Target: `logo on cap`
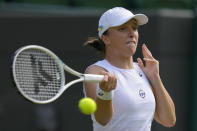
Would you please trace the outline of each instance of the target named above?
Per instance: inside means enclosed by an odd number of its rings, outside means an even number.
[[[98,31],[102,31],[103,27],[102,25],[98,27]]]

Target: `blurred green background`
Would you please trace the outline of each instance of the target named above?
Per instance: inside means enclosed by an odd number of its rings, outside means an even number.
[[[145,9],[165,8],[188,9],[192,9],[194,6],[194,1],[192,0],[1,0],[1,2],[8,2],[21,3],[40,4],[41,4],[60,5],[76,7],[82,7],[101,8],[110,8],[116,6],[123,6],[127,8],[138,9],[142,8]]]
[[[0,49],[0,58],[2,61],[0,64],[1,69],[8,68],[10,55],[13,51],[26,43],[36,42],[50,48],[55,50],[58,55],[63,56],[63,59],[67,60],[67,56],[72,59],[68,60],[71,67],[81,72],[96,59],[99,59],[94,57],[94,51],[90,51],[77,46],[85,41],[88,36],[96,35],[96,31],[92,33],[96,28],[99,16],[107,9],[117,6],[121,6],[129,9],[135,12],[146,13],[149,17],[149,23],[140,29],[139,28],[141,42],[147,42],[149,47],[155,56],[160,62],[161,75],[164,82],[175,103],[177,115],[177,123],[175,127],[171,128],[165,128],[153,122],[152,131],[197,131],[197,7],[197,0],[0,0],[0,42],[3,46]],[[82,124],[88,124],[85,126],[91,126],[90,117],[81,115],[77,110],[75,106],[80,98],[83,97],[82,90],[78,90],[77,87],[69,90],[66,96],[61,98],[58,102],[50,105],[42,106],[36,106],[22,101],[10,88],[10,83],[7,70],[1,71],[5,74],[0,76],[2,83],[0,90],[0,130],[5,131],[15,130],[16,131],[25,131],[29,128],[29,131],[73,131],[72,129],[91,131],[91,128],[85,128]],[[42,117],[42,111],[50,114],[53,120],[51,120],[52,124],[60,125],[57,130],[51,130],[41,126],[43,129],[34,130],[35,125],[40,126],[40,123],[34,121],[41,118],[48,119],[44,114]],[[78,45],[65,45],[69,42],[78,43]],[[39,117],[34,119],[35,115],[30,113],[37,112]],[[21,118],[16,118],[17,114],[21,114]],[[66,108],[67,103],[71,104]],[[136,53],[140,56],[140,51]],[[24,113],[24,108],[28,112]],[[84,59],[82,56],[89,57]],[[76,34],[78,39],[74,38]],[[80,60],[77,55],[81,56]],[[56,114],[54,119],[53,113]],[[21,126],[17,126],[20,122]],[[69,35],[69,38],[64,37]],[[80,87],[83,85],[76,85]],[[79,129],[83,127],[86,129]]]

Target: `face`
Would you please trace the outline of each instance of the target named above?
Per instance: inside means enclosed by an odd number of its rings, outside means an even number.
[[[138,42],[139,35],[138,32],[138,27],[137,23],[135,19],[133,19],[120,26],[114,27],[109,28],[108,31],[107,35],[103,36],[102,38],[103,40],[106,45],[106,51],[108,51],[112,53],[112,54],[116,53],[114,54],[122,55],[128,57],[133,56],[136,51],[137,46]]]

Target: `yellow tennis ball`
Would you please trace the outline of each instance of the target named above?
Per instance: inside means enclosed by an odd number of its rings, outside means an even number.
[[[89,115],[95,112],[97,108],[96,102],[91,98],[85,97],[87,98],[83,98],[79,101],[78,106],[81,112],[86,115]]]

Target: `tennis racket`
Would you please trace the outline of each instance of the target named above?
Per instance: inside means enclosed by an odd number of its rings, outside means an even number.
[[[100,82],[102,81],[104,77],[103,75],[83,74],[76,71],[69,67],[60,60],[53,52],[48,49],[41,46],[35,45],[28,45],[17,50],[14,54],[12,62],[12,74],[14,82],[19,92],[28,100],[29,100],[34,103],[40,104],[44,104],[52,102],[62,95],[62,93],[72,85],[79,82]],[[78,79],[73,80],[67,83],[65,81],[65,76],[64,71],[68,72],[73,75],[78,76]]]

